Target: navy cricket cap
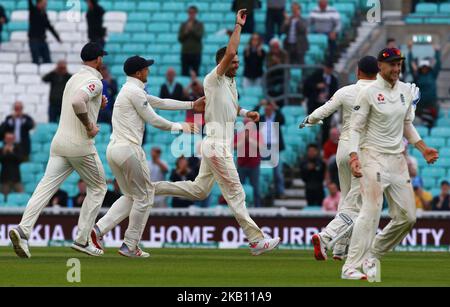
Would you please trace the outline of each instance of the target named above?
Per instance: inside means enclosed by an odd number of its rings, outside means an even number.
[[[105,51],[104,51],[101,45],[97,43],[93,42],[89,42],[82,48],[81,53],[81,58],[84,62],[91,61],[97,59],[97,57],[101,56],[102,57],[109,54]]]
[[[358,65],[358,69],[363,73],[369,75],[373,75],[378,73],[379,71],[377,59],[373,56],[364,56],[359,60]]]
[[[402,54],[400,50],[397,48],[386,48],[382,50],[381,50],[379,54],[378,55],[378,61],[383,62],[391,62],[401,60],[405,60],[405,58]]]
[[[154,64],[154,60],[150,59],[146,60],[146,59],[136,55],[136,56],[131,57],[126,60],[123,68],[126,75],[131,75],[137,72],[138,71],[150,66]]]

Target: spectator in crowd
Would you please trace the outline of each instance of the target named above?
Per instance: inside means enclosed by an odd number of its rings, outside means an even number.
[[[114,179],[113,182],[113,190],[107,190],[104,200],[102,204],[102,207],[111,207],[122,195],[120,188],[118,184],[117,180]]]
[[[277,65],[286,64],[288,63],[288,55],[286,51],[282,49],[280,41],[276,38],[273,38],[270,42],[270,49],[266,61],[268,70],[269,69]],[[267,79],[267,83],[269,94],[272,96],[278,96],[283,93],[284,77],[284,69],[277,69],[268,74]]]
[[[285,18],[282,29],[282,32],[286,34],[286,37],[284,41],[284,48],[287,52],[289,56],[289,64],[304,64],[304,58],[305,54],[309,48],[308,38],[307,40],[308,26],[307,21],[302,18],[301,13],[301,5],[293,1],[292,6],[292,15],[288,16],[285,12]]]
[[[265,39],[266,43],[270,42],[275,34],[280,36],[282,32],[281,28],[283,24],[286,4],[286,0],[267,0],[266,23],[266,34]]]
[[[325,181],[329,183],[329,182],[333,182],[337,184],[338,189],[340,189],[339,172],[337,165],[336,157],[335,155],[330,157],[327,161],[324,161],[325,165],[326,163],[326,168]]]
[[[46,41],[46,30],[48,29],[54,36],[58,42],[62,43],[62,42],[58,34],[50,23],[46,12],[47,8],[47,0],[37,0],[35,5],[33,4],[33,0],[28,0],[29,6],[29,26],[28,31],[29,45],[31,53],[33,63],[37,64],[44,63],[51,63],[50,51],[48,45]]]
[[[246,117],[244,120],[245,129],[237,134],[235,140],[235,144],[237,151],[237,169],[242,185],[248,179],[253,190],[254,207],[261,207],[261,203],[259,186],[260,170],[261,158],[260,151],[260,147],[264,142],[262,135],[258,130],[256,124]]]
[[[184,97],[189,101],[194,101],[204,96],[204,89],[202,84],[200,80],[199,80],[194,72],[192,72],[191,77],[191,81],[189,85],[184,89]],[[192,110],[186,110],[186,117],[185,122],[191,123],[195,123],[199,126],[205,126],[205,112],[197,113]]]
[[[49,122],[58,123],[61,111],[62,99],[64,91],[66,84],[72,75],[68,72],[66,60],[59,60],[54,70],[50,72],[43,76],[42,81],[50,84],[49,107],[48,114]]]
[[[434,67],[429,58],[420,59],[417,65],[414,61],[414,57],[412,51],[413,43],[409,41],[408,46],[409,51],[408,54],[408,60],[410,67],[410,71],[416,84],[420,88],[421,94],[420,103],[417,104],[416,113],[419,118],[430,128],[433,126],[439,112],[439,107],[437,99],[437,81],[441,68],[441,57],[440,46],[437,45],[433,46],[435,51],[434,58]]]
[[[250,34],[255,32],[255,28],[254,13],[255,9],[260,8],[261,4],[260,0],[233,0],[232,7],[232,11],[236,13],[240,10],[242,9],[246,9],[247,11],[246,12],[247,16],[245,24],[242,29],[242,33],[250,33]]]
[[[329,139],[324,143],[323,150],[323,157],[326,164],[328,161],[331,157],[336,155],[339,141],[340,133],[338,128],[335,127],[330,130],[329,135]]]
[[[103,65],[100,70],[100,72],[102,75],[103,92],[102,94],[108,98],[108,102],[105,108],[100,108],[100,110],[98,118],[98,122],[101,122],[111,124],[113,108],[114,107],[115,99],[118,93],[118,87],[117,80],[111,75],[107,66]]]
[[[165,99],[183,100],[184,98],[183,90],[183,86],[179,83],[175,81],[176,73],[175,71],[172,67],[167,70],[166,75],[166,81],[165,83],[161,85],[160,92],[160,98]]]
[[[78,188],[79,192],[73,199],[73,207],[81,207],[86,197],[87,193],[87,186],[85,182],[81,179],[78,182]]]
[[[176,160],[176,169],[172,171],[170,177],[170,181],[174,182],[179,181],[187,181],[185,180],[194,181],[195,177],[191,171],[189,167],[188,161],[183,155]],[[172,207],[177,208],[183,208],[188,207],[194,204],[194,202],[190,200],[173,197],[172,202]]]
[[[337,39],[339,34],[341,30],[341,24],[340,15],[338,11],[332,7],[328,6],[328,0],[319,0],[317,8],[310,12],[309,21],[311,33],[316,33],[323,34],[327,35],[328,39],[328,46],[329,48],[328,59],[334,62],[336,57],[337,49]]]
[[[161,159],[161,152],[162,154],[161,148],[157,147],[153,147],[150,153],[152,158],[148,162],[148,167],[150,171],[150,178],[151,182],[166,181],[166,175],[169,170],[167,163]],[[166,196],[156,195],[154,197],[154,207],[167,207],[166,200]]]
[[[24,113],[23,112],[23,106],[22,102],[18,101],[13,104],[13,113],[7,117],[0,127],[1,135],[8,132],[13,133],[15,137],[15,142],[19,144],[21,148],[21,152],[24,160],[28,160],[31,150],[30,131],[35,127],[35,123],[32,117]]]
[[[182,76],[189,76],[191,70],[195,71],[196,75],[200,74],[199,73],[199,68],[201,63],[202,45],[202,38],[204,34],[204,27],[203,23],[197,20],[197,16],[198,10],[196,6],[190,6],[188,10],[188,20],[181,24],[178,35],[178,39],[182,46],[181,63],[182,61]]]
[[[432,210],[435,211],[450,211],[450,199],[449,188],[450,186],[448,181],[444,179],[441,183],[441,191],[440,195],[434,197],[432,201]]]
[[[322,205],[322,211],[329,212],[335,212],[337,211],[340,199],[340,192],[336,183],[334,182],[329,182],[327,188],[328,186],[329,195],[323,200]]]
[[[262,157],[266,160],[270,160],[276,162],[273,166],[276,192],[276,197],[281,198],[285,198],[285,188],[283,172],[283,165],[280,160],[280,153],[285,150],[285,146],[284,139],[281,128],[285,123],[285,118],[274,101],[269,101],[263,99],[259,105],[264,107],[264,113],[260,119],[260,132],[263,138],[263,142],[267,147],[271,154],[269,157]],[[278,128],[274,124],[278,124]],[[258,106],[255,110],[256,110],[260,107]]]
[[[263,74],[263,69],[266,53],[263,47],[263,42],[261,37],[255,32],[251,37],[249,42],[245,49],[244,54],[244,75],[243,86],[244,88],[252,86],[261,86],[261,82]]]
[[[2,192],[5,196],[13,190],[18,193],[23,192],[23,186],[21,182],[20,165],[23,161],[23,155],[22,150],[19,144],[15,143],[15,138],[14,133],[10,132],[6,132],[4,138],[4,143],[2,148],[0,148],[0,160],[1,168],[0,179],[2,188]]]
[[[68,200],[69,198],[68,193],[63,190],[59,189],[51,199],[49,202],[48,206],[59,207],[67,207],[68,205]]]
[[[2,39],[2,35],[3,25],[4,25],[9,22],[8,21],[7,15],[6,15],[4,7],[0,4],[0,45],[1,47]]]
[[[304,81],[304,88],[303,93],[307,100],[307,104],[308,114],[310,114],[316,109],[321,106],[329,100],[334,94],[338,88],[338,81],[336,77],[333,73],[334,66],[331,61],[326,61],[322,68],[317,70],[310,76]],[[328,138],[328,136],[331,118],[329,117],[324,119],[322,127],[322,141],[325,142]]]
[[[430,210],[431,208],[431,203],[433,199],[433,197],[431,193],[423,189],[423,184],[419,181],[421,180],[412,180],[413,189],[415,194],[415,198],[416,208],[419,209],[426,210]]]
[[[320,206],[324,198],[324,192],[323,185],[325,173],[325,165],[320,156],[319,146],[315,144],[309,144],[307,148],[307,155],[305,160],[300,163],[301,177],[304,182],[305,182],[306,198],[308,206]]]
[[[98,5],[98,0],[87,0],[88,9],[86,15],[87,22],[88,28],[88,37],[90,42],[95,42],[99,44],[104,48],[105,44],[106,29],[103,25],[103,18],[105,11],[102,6]]]

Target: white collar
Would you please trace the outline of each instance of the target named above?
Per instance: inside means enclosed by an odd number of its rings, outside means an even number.
[[[370,84],[376,80],[374,80],[361,79],[357,81],[357,84],[362,85],[366,85]]]
[[[142,89],[145,89],[145,85],[142,81],[138,79],[133,77],[127,76],[126,82],[129,83],[130,83],[137,86],[138,87]]]
[[[100,72],[96,69],[90,66],[86,65],[82,65],[82,66],[81,70],[82,69],[86,70],[90,72],[100,79],[101,81],[103,78],[103,77]]]
[[[399,82],[398,79],[394,86],[393,86],[387,81],[379,74],[377,75],[377,79],[376,81],[381,87],[386,88],[390,90],[396,89],[398,86]]]

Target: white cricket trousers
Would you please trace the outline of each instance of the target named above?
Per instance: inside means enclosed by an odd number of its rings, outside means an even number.
[[[354,227],[349,249],[348,257],[344,265],[343,270],[351,268],[359,269],[366,258],[373,257],[379,259],[385,254],[399,244],[412,228],[416,220],[416,209],[414,196],[406,160],[403,154],[389,154],[379,153],[372,150],[365,149],[361,150],[361,159],[362,171],[361,184],[362,206]],[[381,232],[376,235],[379,224],[383,202],[383,191],[387,199],[391,221]]]
[[[341,195],[336,216],[326,227],[320,234],[328,241],[330,241],[337,237],[338,235],[347,230],[350,225],[355,222],[360,210],[361,206],[360,186],[359,179],[353,176],[349,164],[349,141],[345,140],[340,140],[338,146],[336,157]],[[350,232],[337,242],[334,249],[335,253],[345,253],[348,244],[352,233]]]
[[[132,251],[137,247],[148,220],[150,211],[153,205],[154,195],[154,187],[150,180],[150,173],[147,162],[145,153],[139,145],[128,143],[110,143],[107,148],[107,159],[111,169],[117,181],[123,196],[118,199],[101,219],[97,222],[97,226],[102,234],[105,234],[126,218],[129,217],[129,224],[124,237],[124,242]]]
[[[203,200],[209,195],[216,180],[227,203],[238,223],[243,230],[249,242],[257,242],[263,239],[264,235],[262,231],[251,218],[246,207],[245,198],[246,196],[239,178],[233,158],[229,142],[223,140],[207,137],[202,142],[202,159],[198,176],[194,181],[166,182],[155,182],[155,195],[168,195],[193,200]]]
[[[81,207],[78,223],[78,233],[75,242],[79,244],[84,245],[88,243],[90,234],[107,190],[104,171],[102,164],[97,153],[80,157],[64,157],[55,155],[51,155],[48,162],[44,176],[36,188],[28,203],[19,226],[25,236],[29,239],[33,228],[40,214],[65,180],[74,170],[78,173],[87,186],[87,194]]]

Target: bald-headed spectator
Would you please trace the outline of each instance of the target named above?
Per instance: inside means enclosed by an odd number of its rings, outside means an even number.
[[[3,138],[6,133],[12,133],[15,137],[15,142],[21,145],[21,152],[24,156],[24,159],[27,160],[29,155],[31,151],[30,132],[34,127],[35,123],[32,117],[28,115],[23,113],[24,108],[22,102],[18,101],[13,104],[13,113],[7,117],[0,127],[1,137]]]
[[[62,99],[64,91],[66,84],[72,75],[68,72],[67,67],[67,63],[63,60],[59,60],[54,70],[45,75],[42,79],[45,83],[50,83],[49,109],[48,110],[49,122],[53,122],[55,123],[59,121],[61,111]]]
[[[179,83],[175,81],[176,76],[176,72],[173,68],[169,68],[166,73],[166,82],[161,86],[160,91],[160,98],[165,99],[183,100],[184,98],[183,90],[183,86]]]
[[[329,139],[324,143],[323,148],[323,157],[326,162],[327,162],[329,158],[336,155],[339,141],[340,133],[338,128],[335,127],[330,130],[329,135]]]
[[[21,182],[20,165],[23,161],[23,153],[20,145],[15,142],[15,138],[14,133],[10,132],[6,132],[4,138],[4,143],[2,148],[0,148],[0,157],[1,171],[0,176],[1,190],[4,195],[8,194],[13,190],[18,193],[23,192],[23,187]]]
[[[188,9],[188,20],[180,25],[178,36],[178,40],[182,45],[181,63],[182,61],[182,76],[189,76],[191,70],[195,71],[196,75],[200,74],[199,73],[199,68],[201,63],[202,45],[202,40],[204,33],[204,27],[203,23],[197,20],[197,16],[198,10],[196,6],[190,6]]]
[[[46,41],[46,31],[49,30],[58,41],[58,42],[62,43],[62,42],[58,34],[50,23],[47,14],[47,0],[36,0],[36,6],[33,2],[33,0],[28,0],[29,8],[29,26],[28,31],[29,45],[31,53],[33,63],[37,64],[44,63],[51,63],[50,51],[48,45]]]

